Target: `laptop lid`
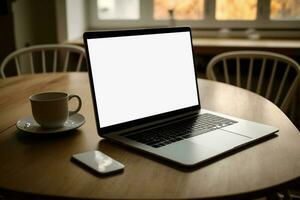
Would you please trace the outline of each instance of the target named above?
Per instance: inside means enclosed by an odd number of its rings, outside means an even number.
[[[148,29],[115,31],[93,32],[88,32],[84,33],[84,40],[87,56],[89,76],[97,128],[100,135],[115,131],[118,131],[151,122],[171,118],[192,111],[198,111],[200,108],[200,102],[193,56],[191,30],[187,27],[181,27],[179,28],[170,28]]]

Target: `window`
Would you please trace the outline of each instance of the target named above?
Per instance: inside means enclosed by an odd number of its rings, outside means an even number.
[[[89,24],[90,28],[118,28],[166,26],[190,26],[194,28],[205,28],[209,29],[220,28],[248,28],[271,29],[300,29],[300,0],[210,0],[91,0],[89,3]]]
[[[300,0],[271,0],[271,12],[270,16],[272,20],[300,20]]]
[[[176,20],[200,20],[204,19],[204,0],[175,0],[171,1],[161,0],[154,0],[153,8],[154,6],[153,16],[154,20],[167,20],[171,17],[172,17]]]
[[[99,20],[124,20],[122,19],[129,20],[137,20],[140,18],[139,7],[139,0],[97,0],[97,15]]]
[[[255,20],[257,15],[257,0],[249,0],[245,1],[237,0],[229,0],[231,1],[225,0],[216,0],[215,18],[218,20]]]

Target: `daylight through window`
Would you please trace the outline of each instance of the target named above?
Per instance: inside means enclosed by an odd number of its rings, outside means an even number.
[[[279,28],[300,29],[300,0],[211,0],[90,0],[90,10],[89,14],[90,18],[89,22],[92,27],[102,27],[106,28],[117,27],[130,27],[177,26],[189,26],[195,28],[258,28],[262,29]]]

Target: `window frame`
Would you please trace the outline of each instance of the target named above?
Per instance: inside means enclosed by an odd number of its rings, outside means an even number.
[[[176,26],[189,26],[195,29],[220,29],[224,28],[233,29],[244,29],[248,28],[261,29],[300,29],[300,20],[271,20],[270,15],[270,8],[271,0],[257,0],[257,15],[255,20],[215,20],[215,10],[216,0],[204,0],[205,12],[204,19],[194,20],[175,20]],[[104,29],[125,28],[152,27],[157,27],[170,26],[170,20],[157,20],[153,19],[153,0],[140,0],[140,20],[102,20],[98,19],[97,14],[97,0],[90,0],[88,4],[88,22],[89,28],[94,28],[99,29],[100,27]]]

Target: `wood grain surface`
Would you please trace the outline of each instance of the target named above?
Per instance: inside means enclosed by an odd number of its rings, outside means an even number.
[[[97,134],[89,85],[88,75],[84,73],[61,73],[57,74],[30,75],[0,80],[0,189],[4,190],[36,195],[44,195],[48,197],[66,197],[88,199],[178,199],[201,198],[226,197],[261,192],[300,177],[300,137],[299,132],[282,111],[269,101],[258,95],[233,86],[201,79],[198,80],[202,107],[211,110],[275,126],[280,129],[278,136],[215,160],[190,170],[184,170],[141,152],[101,139]],[[86,117],[86,123],[78,130],[60,134],[35,136],[17,130],[15,124],[18,119],[31,115],[30,103],[28,97],[33,94],[46,91],[63,91],[81,96],[83,103],[81,113]],[[76,153],[98,149],[126,165],[123,173],[105,177],[97,176],[82,168],[70,161],[71,156]]]

